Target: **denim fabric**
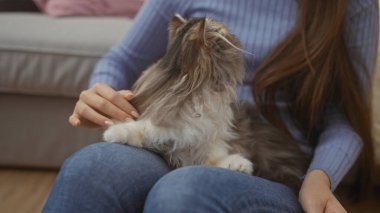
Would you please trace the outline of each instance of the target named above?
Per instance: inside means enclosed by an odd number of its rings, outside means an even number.
[[[296,196],[290,189],[283,185],[260,178],[224,169],[204,166],[191,166],[181,168],[171,171],[161,157],[151,152],[125,145],[106,143],[98,143],[84,148],[66,160],[58,176],[42,212],[68,212],[72,213],[81,212],[133,212],[162,213],[179,212],[183,213],[222,212],[240,213],[249,212],[302,212]]]

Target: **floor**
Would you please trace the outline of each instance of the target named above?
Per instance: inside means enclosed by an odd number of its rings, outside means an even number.
[[[47,196],[51,186],[54,181],[57,171],[44,171],[24,170],[20,170],[0,169],[0,213],[34,213],[41,212],[42,207],[45,200]]]
[[[0,169],[0,213],[36,213],[41,211],[43,204],[49,192],[51,186],[54,181],[57,171],[39,171],[31,170],[9,169]],[[380,213],[380,190],[379,190],[366,201],[359,203],[353,204],[346,200],[341,201],[349,213]],[[344,192],[340,190],[339,194],[343,194]]]
[[[368,198],[367,200],[359,202],[360,203],[353,203],[351,202],[347,199],[343,199],[347,197],[348,196],[341,196],[347,191],[345,191],[341,189],[337,192],[339,196],[340,194],[339,200],[349,213],[380,213],[380,189],[376,189],[373,195]]]

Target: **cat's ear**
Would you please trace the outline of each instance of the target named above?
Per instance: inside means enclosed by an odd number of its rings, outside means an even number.
[[[202,19],[201,18],[195,27],[194,32],[189,36],[189,40],[194,41],[195,41],[200,45],[202,46],[206,44],[206,25],[207,19],[205,18]]]
[[[206,41],[205,37],[206,23],[206,18],[205,18],[201,20],[198,31],[199,38],[199,42],[203,45],[204,45]]]
[[[173,17],[173,19],[177,20],[183,24],[187,22],[187,20],[179,14],[177,12]]]
[[[187,22],[185,18],[184,18],[180,15],[179,14],[175,14],[172,18],[169,24],[169,30],[171,33],[174,32],[181,26]]]
[[[168,28],[169,36],[169,45],[171,44],[174,39],[176,34],[177,34],[178,30],[178,28],[185,24],[188,21],[181,16],[182,15],[176,14],[176,15],[172,17],[171,22],[170,20]]]

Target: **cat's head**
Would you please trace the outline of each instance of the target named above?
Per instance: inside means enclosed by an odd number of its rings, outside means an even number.
[[[177,76],[182,82],[186,82],[191,89],[208,87],[216,91],[224,91],[233,87],[235,89],[236,85],[242,81],[244,71],[243,66],[243,56],[239,40],[235,36],[230,33],[228,29],[223,23],[206,18],[196,18],[188,20],[176,14],[169,23],[169,38],[167,51],[163,59],[163,65],[171,68],[172,74]]]

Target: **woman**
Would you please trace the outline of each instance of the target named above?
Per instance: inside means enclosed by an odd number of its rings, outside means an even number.
[[[186,167],[171,171],[162,159],[151,152],[123,145],[107,143],[94,144],[81,150],[65,161],[44,209],[45,212],[142,212],[230,212],[302,212],[346,212],[332,193],[360,154],[361,183],[370,183],[371,169],[373,162],[367,94],[375,60],[378,34],[378,8],[375,0],[338,0],[334,1],[284,0],[245,0],[231,1],[195,0],[191,1],[173,0],[147,0],[136,18],[133,25],[122,41],[109,52],[98,64],[91,78],[89,89],[82,92],[69,121],[75,127],[108,126],[112,124],[111,118],[121,120],[139,117],[138,113],[129,102],[134,95],[128,90],[144,69],[163,55],[167,44],[167,23],[176,12],[187,18],[206,16],[225,23],[241,41],[244,49],[255,53],[255,57],[245,56],[246,84],[238,88],[240,98],[253,102],[262,109],[263,115],[272,123],[297,140],[305,154],[313,157],[298,196],[283,185],[256,177],[252,177],[221,169],[201,166]]]

